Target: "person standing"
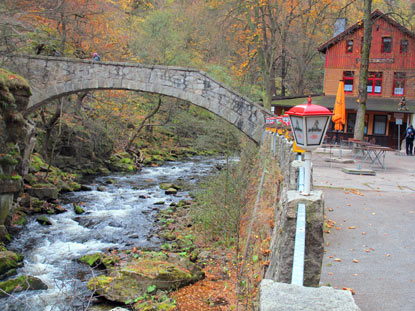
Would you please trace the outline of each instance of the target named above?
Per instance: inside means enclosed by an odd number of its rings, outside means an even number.
[[[93,60],[96,61],[100,61],[101,59],[99,55],[97,54],[99,53],[94,53],[93,56]]]
[[[405,139],[406,137],[406,154],[409,155],[413,155],[413,144],[415,136],[415,132],[413,127],[411,123],[407,129]]]

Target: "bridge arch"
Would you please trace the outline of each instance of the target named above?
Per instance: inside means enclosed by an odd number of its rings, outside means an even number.
[[[27,79],[32,89],[32,94],[26,113],[33,112],[53,99],[83,91],[98,90],[124,90],[146,92],[164,95],[184,100],[208,110],[232,124],[256,142],[260,142],[266,117],[272,114],[267,110],[243,96],[238,94],[210,77],[204,72],[188,68],[164,66],[151,66],[134,63],[118,62],[98,62],[76,59],[38,56],[21,56],[13,55],[0,57],[2,66],[19,74]]]

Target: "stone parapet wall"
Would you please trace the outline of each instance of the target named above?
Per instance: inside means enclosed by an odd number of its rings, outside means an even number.
[[[267,270],[265,277],[279,282],[290,283],[292,273],[297,214],[298,203],[304,203],[306,207],[306,246],[305,250],[304,283],[305,286],[319,286],[321,268],[323,256],[323,215],[324,205],[323,196],[321,191],[314,191],[307,197],[301,195],[298,191],[291,190],[287,191],[283,191],[280,200],[280,206],[277,210],[275,217],[275,223],[271,241],[271,250],[270,265]]]
[[[280,199],[275,209],[275,219],[270,248],[271,249],[270,262],[264,278],[261,282],[259,290],[259,311],[295,311],[299,310],[318,311],[328,310],[349,311],[360,311],[349,291],[338,290],[328,287],[319,287],[324,249],[323,227],[324,223],[324,197],[322,191],[311,191],[310,195],[304,196],[297,189],[299,171],[304,162],[296,160],[296,155],[292,151],[292,143],[282,136],[275,137],[276,134],[266,133],[264,137],[264,145],[271,144],[271,150],[276,150],[273,154],[275,160],[279,162],[283,179],[280,189]],[[305,257],[304,264],[304,286],[291,284],[298,204],[303,203],[306,209]]]
[[[304,285],[309,286],[319,286],[321,268],[324,248],[323,230],[324,208],[324,200],[322,191],[312,191],[309,196],[303,196],[297,190],[299,171],[303,165],[302,161],[296,160],[297,154],[292,151],[292,147],[293,143],[289,141],[284,137],[266,132],[264,139],[265,144],[271,143],[271,150],[275,150],[274,155],[275,160],[278,161],[283,176],[282,187],[280,187],[279,201],[275,209],[274,229],[271,238],[271,247],[270,264],[265,274],[265,278],[274,280],[279,282],[290,283],[291,279],[294,248],[298,203],[304,203],[306,207],[306,241],[304,275]]]

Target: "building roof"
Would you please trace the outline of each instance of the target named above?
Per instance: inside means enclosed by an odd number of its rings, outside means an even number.
[[[363,28],[363,21],[361,20],[356,23],[348,28],[344,31],[326,42],[318,47],[318,51],[325,54],[328,48],[336,44],[340,41],[342,41],[344,37],[355,32],[361,28]],[[399,29],[410,37],[415,38],[415,34],[385,14],[379,10],[375,10],[371,15],[372,20],[381,18],[393,26]]]
[[[384,98],[368,97],[366,105],[366,109],[369,113],[369,111],[387,112],[406,113],[415,113],[415,99],[406,99],[406,103],[407,111],[398,111],[398,103],[400,102],[400,98]],[[299,98],[286,99],[274,100],[272,101],[272,105],[275,106],[289,109],[294,106],[307,103],[308,97],[303,97]],[[333,109],[336,97],[328,95],[326,96],[320,96],[312,97],[312,103],[331,109]],[[356,110],[357,112],[358,106],[357,101],[357,97],[351,97],[345,97],[346,110]]]

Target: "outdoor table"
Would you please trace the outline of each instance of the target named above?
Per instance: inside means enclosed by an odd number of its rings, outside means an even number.
[[[365,141],[362,141],[354,139],[349,139],[350,142],[353,143],[353,158],[359,157],[358,156],[360,151],[362,157],[365,158],[367,157],[366,153],[366,149],[363,147],[372,146],[374,145],[370,143]]]
[[[387,150],[388,151],[394,151],[391,148],[377,145],[367,145],[365,146],[357,147],[358,149],[363,151],[365,154],[363,160],[365,160],[369,159],[371,167],[375,165],[378,165],[384,169],[386,169],[385,158]]]

